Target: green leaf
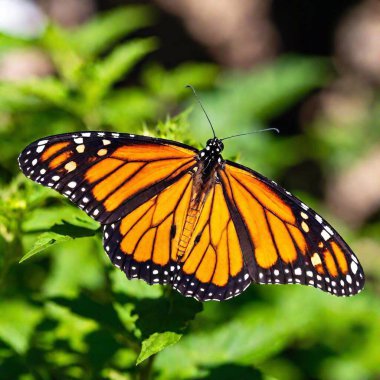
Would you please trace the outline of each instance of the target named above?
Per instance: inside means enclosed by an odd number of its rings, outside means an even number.
[[[114,9],[91,20],[70,34],[77,49],[82,55],[87,56],[91,55],[95,56],[107,49],[119,39],[136,30],[151,25],[153,20],[153,15],[150,9],[145,6],[129,6],[129,7]]]
[[[53,77],[49,77],[47,78],[35,79],[23,82],[19,85],[19,89],[26,95],[30,95],[35,96],[42,100],[60,107],[65,108],[68,103],[68,88],[59,80]]]
[[[149,336],[149,338],[143,341],[141,351],[136,361],[136,365],[138,365],[145,360],[151,356],[176,343],[180,340],[182,334],[178,334],[173,332],[166,332],[162,333],[155,333]]]
[[[82,88],[88,99],[91,104],[96,102],[104,96],[112,85],[123,77],[133,68],[135,64],[147,54],[156,48],[157,44],[155,38],[148,38],[146,39],[138,39],[131,41],[119,46],[113,50],[111,54],[107,56],[104,60],[95,64],[92,70],[92,73],[82,86]]]
[[[114,332],[122,333],[124,330],[124,326],[113,306],[112,303],[107,300],[100,300],[93,297],[86,292],[83,292],[75,298],[57,297],[52,297],[50,300],[63,307],[70,309],[71,312],[82,317],[96,321],[104,327],[106,327]]]
[[[21,263],[30,258],[36,254],[46,249],[47,249],[56,244],[70,240],[72,239],[68,236],[62,235],[55,233],[51,232],[47,232],[40,235],[34,245],[33,248],[24,255],[19,262],[20,263]]]
[[[34,331],[36,326],[43,316],[42,310],[20,300],[2,300],[0,303],[1,314],[0,312],[0,338],[14,349],[18,354],[24,354],[28,348],[30,339]]]
[[[34,44],[35,42],[33,39],[23,38],[10,35],[3,33],[0,32],[0,52],[12,49],[29,46]]]
[[[79,222],[83,226],[73,224],[63,220],[61,224],[56,224],[51,228],[49,232],[44,232],[38,237],[31,250],[29,251],[21,258],[20,263],[28,259],[38,253],[44,250],[49,248],[54,245],[60,243],[77,238],[94,236],[97,232],[97,230],[88,227],[87,221]]]
[[[188,83],[199,89],[211,87],[220,71],[216,65],[205,63],[201,63],[187,62],[169,71],[158,65],[151,65],[143,74],[143,80],[146,86],[155,94],[160,98],[168,101],[172,101],[190,94],[189,89],[185,87]]]
[[[0,111],[13,112],[26,111],[30,112],[41,107],[42,102],[34,96],[26,93],[20,89],[20,86],[16,83],[0,82]]]
[[[219,81],[220,85],[216,92],[202,95],[202,100],[212,117],[213,123],[223,130],[232,134],[242,132],[242,128],[251,127],[254,121],[261,123],[279,114],[304,96],[308,92],[325,84],[331,76],[329,63],[326,59],[297,56],[284,56],[276,61],[271,65],[260,68],[247,73],[231,72],[226,72]],[[204,127],[203,119],[205,115],[193,112],[193,125],[205,136],[209,136],[209,130]],[[232,112],[224,112],[228,109]]]
[[[84,64],[83,58],[78,53],[73,45],[70,35],[67,32],[55,25],[50,25],[45,31],[44,35],[41,39],[41,43],[50,54],[59,73],[66,81],[72,85],[76,85],[80,77],[81,70]]]
[[[104,125],[112,125],[117,130],[130,132],[142,123],[152,119],[152,115],[156,115],[161,107],[160,106],[158,100],[145,90],[140,88],[132,87],[114,91],[107,95],[101,103],[99,109]]]

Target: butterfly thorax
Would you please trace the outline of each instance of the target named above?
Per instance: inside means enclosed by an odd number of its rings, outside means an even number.
[[[204,181],[207,181],[210,176],[215,170],[216,167],[223,164],[224,161],[221,154],[224,148],[224,144],[221,140],[217,138],[213,138],[208,140],[205,148],[200,151],[197,158],[199,163],[199,167],[203,174]]]

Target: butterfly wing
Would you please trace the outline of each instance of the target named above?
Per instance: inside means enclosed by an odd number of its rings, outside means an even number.
[[[103,227],[103,242],[105,250],[113,263],[123,271],[129,279],[137,278],[145,280],[148,284],[162,284],[171,283],[174,275],[177,270],[177,262],[176,257],[181,233],[190,202],[193,182],[192,175],[188,173],[156,195],[151,198],[118,221]]]
[[[340,236],[325,220],[295,197],[273,182],[259,174],[243,166],[227,161],[225,166],[219,173],[229,209],[237,229],[245,263],[253,280],[258,283],[268,283],[279,284],[296,283],[309,285],[338,296],[354,295],[364,287],[364,273],[357,258],[349,247]]]
[[[187,174],[116,223],[104,226],[104,247],[112,262],[124,271],[129,279],[140,278],[151,284],[164,284],[169,283],[183,295],[201,300],[223,300],[239,294],[250,284],[251,279],[243,264],[243,259],[236,231],[227,207],[220,183],[210,190],[200,210],[195,214],[191,212],[191,204],[193,185],[193,175]]]
[[[166,140],[126,134],[99,132],[81,132],[74,134],[64,134],[50,137],[36,141],[27,147],[19,157],[19,165],[24,174],[33,180],[45,186],[53,188],[71,200],[96,220],[102,223],[113,223],[180,178],[196,164],[195,157],[197,152],[194,148],[178,143]]]
[[[184,239],[187,245],[179,259],[180,270],[173,280],[173,287],[186,296],[192,296],[201,301],[212,300],[224,300],[238,295],[246,289],[252,281],[244,263],[242,251],[240,246],[236,229],[226,203],[222,187],[219,183],[215,183],[207,195],[202,208],[199,212],[192,234]]]

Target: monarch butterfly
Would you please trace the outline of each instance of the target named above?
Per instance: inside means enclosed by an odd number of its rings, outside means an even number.
[[[113,264],[123,270],[129,279],[142,279],[151,284],[169,284],[184,295],[201,301],[214,300],[225,300],[240,294],[252,283],[267,284],[284,284],[295,283],[313,286],[337,296],[351,296],[361,291],[364,285],[364,274],[358,259],[337,232],[314,211],[273,181],[246,167],[222,158],[223,142],[215,136],[207,141],[206,147],[200,151],[179,142],[130,134],[85,131],[72,134],[63,134],[44,138],[29,145],[19,156],[19,165],[24,174],[36,182],[56,190],[68,198],[103,226],[103,246]]]

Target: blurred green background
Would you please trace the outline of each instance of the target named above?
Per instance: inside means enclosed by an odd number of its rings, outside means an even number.
[[[159,0],[146,2],[77,0],[0,0],[0,379],[218,379],[351,380],[380,379],[380,45],[380,8],[377,1],[297,1]],[[82,130],[108,130],[166,137],[201,147],[211,135],[208,124],[185,85],[189,83],[196,87],[220,137],[267,127],[279,127],[281,135],[265,133],[227,141],[224,157],[240,162],[272,178],[313,207],[340,231],[362,262],[367,280],[364,292],[352,298],[337,298],[312,288],[297,286],[251,286],[242,296],[222,303],[209,302],[202,304],[174,293],[169,289],[126,279],[123,273],[112,267],[103,251],[99,226],[59,195],[24,178],[17,166],[17,155],[30,141],[53,134]]]

